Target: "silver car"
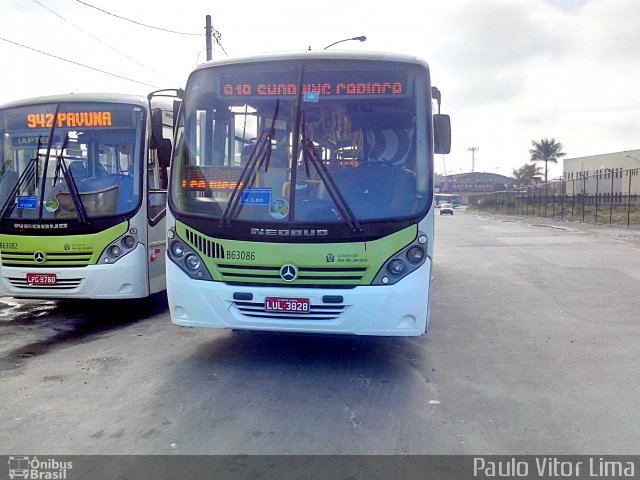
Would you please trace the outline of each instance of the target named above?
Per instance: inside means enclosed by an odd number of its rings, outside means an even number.
[[[453,215],[454,213],[453,205],[448,203],[443,203],[445,204],[441,204],[440,209],[440,215],[448,214]]]

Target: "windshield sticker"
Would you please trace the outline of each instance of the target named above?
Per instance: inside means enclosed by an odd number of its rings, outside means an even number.
[[[246,188],[242,193],[240,200],[240,205],[257,205],[268,206],[271,204],[272,194],[272,188]]]
[[[305,92],[304,95],[304,102],[310,102],[315,103],[319,102],[319,93],[317,92]]]
[[[54,197],[46,201],[44,205],[45,210],[50,213],[57,211],[60,205],[58,199]]]
[[[41,146],[46,146],[48,143],[50,137],[42,135],[40,136],[15,136],[11,138],[11,143],[13,147],[30,147],[37,146],[39,140]],[[53,142],[57,144],[60,142],[60,137],[56,135],[53,138]]]
[[[18,199],[18,204],[17,208],[22,209],[37,209],[38,205],[38,197],[36,196],[19,196]]]
[[[288,202],[284,199],[280,198],[281,199],[276,199],[270,204],[269,211],[270,215],[275,219],[282,219],[288,216],[289,210],[289,206]]]

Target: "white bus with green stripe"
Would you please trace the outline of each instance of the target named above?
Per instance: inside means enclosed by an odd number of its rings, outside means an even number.
[[[427,63],[411,56],[369,52],[307,51],[207,62],[194,70],[188,80],[176,128],[169,190],[167,223],[168,231],[167,292],[172,322],[178,325],[224,329],[399,336],[420,336],[428,330],[434,229],[433,180],[434,153],[448,153],[450,146],[450,117],[434,112],[433,99],[440,105],[439,91],[431,85]]]
[[[156,92],[156,97],[115,94],[68,94],[13,101],[0,107],[0,296],[63,299],[124,299],[143,298],[166,289],[166,190],[173,124],[173,93]]]

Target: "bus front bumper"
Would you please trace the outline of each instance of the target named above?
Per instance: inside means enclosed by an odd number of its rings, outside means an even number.
[[[167,261],[167,293],[172,322],[179,326],[248,330],[391,336],[416,336],[424,334],[427,329],[431,275],[431,263],[429,259],[424,265],[394,285],[386,286],[359,286],[351,289],[267,287],[230,285],[218,282],[192,280],[171,261]],[[308,298],[312,309],[307,313],[292,314],[268,312],[264,308],[266,298]]]
[[[144,247],[140,243],[137,248],[121,258],[117,262],[106,265],[90,265],[82,267],[49,268],[9,267],[3,266],[0,270],[0,296],[20,298],[81,299],[129,299],[145,297],[149,295],[147,267],[146,269],[147,255]],[[27,283],[27,275],[32,273],[55,275],[56,282],[51,285],[35,285]]]

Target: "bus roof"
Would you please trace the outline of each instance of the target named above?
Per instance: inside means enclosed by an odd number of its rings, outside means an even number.
[[[148,101],[146,96],[142,95],[113,93],[71,93],[67,94],[59,94],[14,100],[0,105],[0,108],[7,108],[47,103],[72,102],[96,102],[136,104],[144,107],[148,107]]]
[[[248,56],[219,59],[206,62],[197,66],[194,71],[205,69],[210,67],[248,63],[266,61],[291,60],[328,59],[339,60],[343,59],[352,60],[379,60],[392,61],[417,64],[422,66],[428,70],[428,64],[420,58],[413,56],[404,54],[385,52],[344,50],[332,49],[334,50],[311,50],[265,53]]]

